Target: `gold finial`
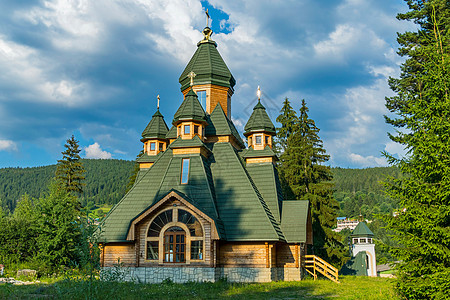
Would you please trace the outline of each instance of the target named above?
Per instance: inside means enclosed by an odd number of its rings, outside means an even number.
[[[190,86],[193,86],[194,84],[194,78],[196,75],[192,70],[187,76],[189,79],[190,77]]]
[[[258,101],[260,101],[261,95],[260,85],[259,87],[258,85],[257,93]]]
[[[157,95],[157,108],[159,111],[160,103],[160,95]]]
[[[209,13],[207,8],[205,12],[207,18],[206,27],[209,27],[209,20],[210,18]]]

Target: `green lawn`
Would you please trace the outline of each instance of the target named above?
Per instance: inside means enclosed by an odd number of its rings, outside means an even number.
[[[154,284],[120,283],[95,281],[90,283],[72,280],[62,280],[52,284],[42,284],[27,286],[0,285],[0,299],[34,299],[38,298],[53,299],[165,299],[222,299],[226,298],[237,299],[391,299],[398,299],[393,288],[394,283],[393,279],[381,278],[357,277],[347,276],[340,279],[341,283],[337,284],[325,279],[314,281],[309,279],[298,282],[277,282],[258,284],[236,284],[224,282],[211,283],[161,284]]]

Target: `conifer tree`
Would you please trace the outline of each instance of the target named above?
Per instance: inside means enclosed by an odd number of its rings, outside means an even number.
[[[63,158],[58,161],[56,173],[56,178],[64,190],[70,193],[80,194],[82,193],[84,184],[83,181],[85,179],[84,174],[85,170],[80,160],[81,159],[79,154],[81,150],[79,147],[78,142],[72,134],[72,138],[67,139],[65,146],[66,150],[62,152]]]
[[[286,97],[283,103],[283,106],[280,112],[280,114],[276,119],[277,122],[281,124],[281,127],[277,128],[277,132],[276,136],[274,140],[274,149],[277,154],[280,155],[286,151],[287,145],[289,137],[293,134],[298,123],[298,118],[295,111],[290,104],[289,99]]]
[[[408,4],[410,9],[407,13],[398,15],[399,19],[413,21],[420,26],[419,31],[400,34],[398,40],[401,46],[398,53],[408,58],[401,68],[402,72],[400,78],[396,79],[391,78],[389,82],[391,89],[398,95],[386,99],[386,107],[395,114],[395,118],[385,117],[388,123],[399,129],[389,138],[405,146],[407,152],[407,156],[399,159],[385,153],[390,163],[397,165],[405,176],[399,179],[392,179],[386,183],[389,196],[398,200],[401,210],[397,216],[387,216],[383,219],[387,224],[387,228],[394,232],[394,238],[400,245],[391,251],[399,262],[397,287],[402,297],[410,299],[450,299],[450,199],[449,193],[450,179],[450,96],[450,2],[444,0],[416,1],[409,0]]]
[[[140,167],[139,163],[137,161],[134,163],[134,167],[131,175],[127,184],[125,193],[129,193],[128,192],[133,186],[137,178],[138,172],[139,174]],[[137,154],[136,160],[140,158],[140,157],[144,155],[144,151],[142,149],[138,155]]]
[[[333,195],[332,175],[330,167],[323,165],[329,158],[318,135],[319,131],[313,120],[308,117],[308,110],[305,100],[302,100],[302,104],[297,124],[293,128],[287,140],[287,146],[285,151],[281,156],[282,164],[280,168],[284,178],[295,196],[296,199],[305,199],[310,200],[313,226],[314,253],[340,267],[345,261],[346,250],[341,242],[340,236],[331,230],[335,223],[339,206]]]

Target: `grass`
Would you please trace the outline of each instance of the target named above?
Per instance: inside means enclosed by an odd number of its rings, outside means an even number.
[[[143,284],[128,282],[108,282],[96,280],[90,282],[75,279],[67,280],[61,280],[52,284],[39,284],[26,286],[0,285],[0,299],[33,299],[37,298],[58,299],[139,299],[143,298],[156,299],[256,299],[391,299],[398,299],[394,290],[394,280],[386,278],[378,278],[345,276],[340,279],[341,283],[337,284],[325,279],[315,281],[308,279],[298,282],[278,282],[251,284],[220,282],[212,283],[196,283],[176,284],[172,283],[156,284]]]

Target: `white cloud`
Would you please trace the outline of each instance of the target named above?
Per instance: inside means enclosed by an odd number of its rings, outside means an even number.
[[[393,142],[395,141],[391,141],[386,144],[385,151],[392,155],[396,155],[400,158],[405,156],[406,155],[406,151],[404,147],[404,146],[399,143]]]
[[[10,140],[0,140],[0,151],[17,151],[17,147],[16,143]]]
[[[100,146],[96,141],[95,143],[89,146],[84,149],[86,154],[86,156],[85,157],[89,159],[110,159],[112,158],[112,154],[106,151],[103,151]]]
[[[349,155],[349,159],[361,167],[369,167],[378,166],[382,167],[387,166],[389,165],[384,157],[377,157],[369,155],[370,156],[363,156],[359,154],[352,153]]]

